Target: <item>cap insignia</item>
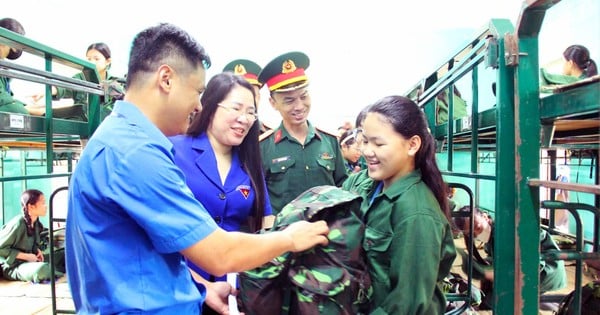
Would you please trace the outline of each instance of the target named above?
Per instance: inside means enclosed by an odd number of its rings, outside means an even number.
[[[239,75],[243,75],[247,73],[246,69],[245,69],[244,65],[240,64],[239,64],[234,67],[234,74]]]
[[[287,74],[293,72],[297,70],[295,63],[291,60],[289,59],[285,61],[282,66],[282,72],[283,74]]]

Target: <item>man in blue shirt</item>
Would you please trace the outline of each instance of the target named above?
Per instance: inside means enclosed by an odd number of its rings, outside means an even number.
[[[134,39],[130,55],[125,99],[116,103],[113,111],[96,131],[84,150],[71,180],[66,235],[67,274],[77,314],[115,314],[128,313],[151,314],[197,314],[205,295],[194,286],[184,261],[184,257],[211,273],[217,275],[254,268],[288,251],[302,251],[319,244],[326,244],[328,229],[324,221],[291,225],[284,231],[258,235],[224,231],[219,228],[186,186],[183,173],[174,165],[172,145],[166,137],[185,132],[191,114],[200,108],[199,98],[205,87],[205,69],[210,66],[210,60],[202,47],[184,31],[170,24],[160,24],[140,32]]]

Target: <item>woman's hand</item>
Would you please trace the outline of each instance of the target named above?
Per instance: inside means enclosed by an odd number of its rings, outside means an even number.
[[[32,253],[27,253],[21,252],[16,255],[16,259],[17,259],[29,262],[37,262],[38,260],[38,259],[37,255]]]
[[[40,262],[44,262],[44,257],[42,251],[38,249],[38,251],[36,257],[37,261]]]

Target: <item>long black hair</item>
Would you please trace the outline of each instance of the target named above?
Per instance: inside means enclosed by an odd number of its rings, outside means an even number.
[[[415,169],[419,169],[421,172],[422,179],[431,190],[436,198],[442,211],[449,220],[450,218],[447,196],[447,188],[437,164],[435,154],[435,140],[429,130],[427,122],[424,114],[417,104],[408,98],[401,96],[389,96],[383,98],[366,108],[366,113],[377,113],[390,123],[396,132],[406,139],[408,139],[416,135],[420,137],[421,141],[421,146],[415,156]]]
[[[572,45],[567,47],[563,53],[564,58],[568,61],[573,61],[583,72],[586,78],[598,74],[597,66],[594,60],[590,58],[590,54],[588,49],[584,46],[580,45]]]
[[[252,212],[253,224],[251,227],[254,231],[261,230],[264,213],[266,199],[265,181],[262,169],[262,163],[258,139],[260,125],[256,119],[244,139],[238,147],[238,153],[242,166],[249,176],[251,184],[256,196]],[[219,103],[225,99],[232,89],[239,86],[249,90],[253,96],[254,101],[255,97],[253,86],[243,77],[229,72],[223,72],[212,77],[209,81],[206,88],[201,97],[202,111],[194,117],[186,133],[188,135],[194,137],[206,132],[213,119]]]
[[[34,233],[34,225],[28,211],[28,205],[33,205],[37,203],[43,194],[40,190],[34,189],[28,189],[23,192],[21,196],[21,206],[24,218],[26,223],[28,236],[32,236]],[[41,225],[41,221],[39,224]],[[39,220],[36,221],[39,222]]]

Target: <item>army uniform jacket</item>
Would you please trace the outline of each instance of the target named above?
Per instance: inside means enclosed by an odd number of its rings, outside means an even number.
[[[28,112],[24,106],[25,104],[19,101],[14,99],[13,94],[9,87],[9,78],[4,77],[0,77],[0,112],[11,112],[15,113],[28,114]]]
[[[336,137],[316,129],[308,122],[309,131],[305,143],[301,144],[289,134],[282,124],[276,129],[268,132],[261,136],[260,146],[264,173],[274,216],[289,202],[309,188],[321,185],[334,185],[339,187],[347,177],[346,169],[340,147]]]
[[[377,193],[379,183],[368,177],[367,169],[351,175],[342,187],[363,196],[363,203],[361,207],[366,225],[365,236],[363,242],[373,287],[372,308],[369,314],[443,314],[446,306],[445,296],[438,285],[449,273],[456,254],[450,224],[442,212],[434,195],[422,180],[420,171],[416,170],[395,182],[383,192]]]

